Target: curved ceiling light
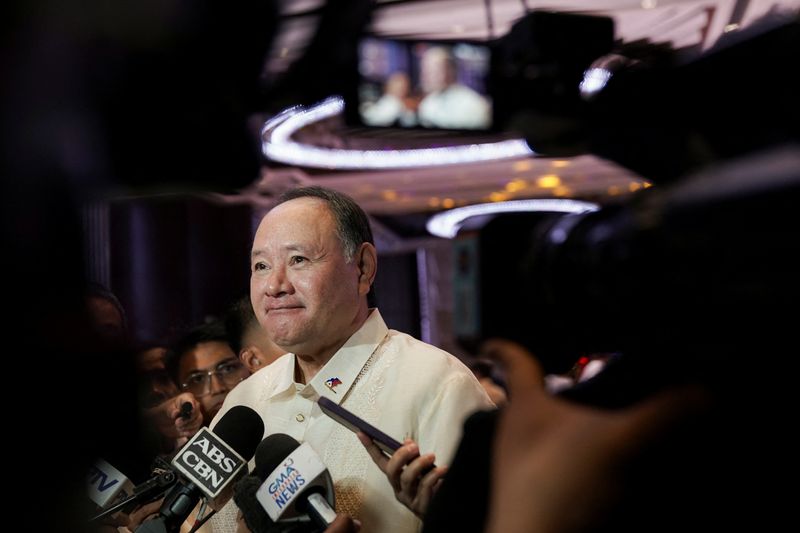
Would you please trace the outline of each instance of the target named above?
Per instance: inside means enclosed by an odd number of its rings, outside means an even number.
[[[430,218],[426,224],[426,228],[431,234],[445,238],[454,238],[466,219],[476,216],[501,213],[516,212],[543,212],[580,213],[599,210],[599,205],[592,203],[578,200],[566,199],[529,199],[485,204],[477,204],[453,209],[439,213]]]
[[[400,150],[353,150],[317,147],[292,141],[291,134],[308,125],[341,113],[345,107],[342,97],[332,97],[308,108],[297,106],[287,109],[266,122],[262,129],[262,150],[265,156],[272,160],[298,166],[338,169],[379,169],[420,167],[469,163],[530,156],[535,154],[522,139],[446,147]]]

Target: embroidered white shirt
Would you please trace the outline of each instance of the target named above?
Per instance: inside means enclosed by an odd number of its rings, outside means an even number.
[[[388,328],[376,308],[362,326],[306,385],[294,383],[295,356],[287,354],[242,382],[230,392],[211,426],[234,405],[246,405],[257,411],[264,420],[266,434],[283,433],[311,444],[331,473],[335,486],[337,512],[344,512],[362,521],[362,533],[386,533],[418,531],[421,524],[414,514],[397,501],[386,477],[373,463],[354,433],[321,412],[316,402],[320,395],[331,399],[399,441],[409,436],[418,443],[421,453],[436,453],[436,465],[449,465],[460,439],[463,420],[475,410],[493,408],[492,403],[470,370],[452,355],[403,333]]]

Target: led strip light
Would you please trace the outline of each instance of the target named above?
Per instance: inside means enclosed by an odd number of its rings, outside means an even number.
[[[471,217],[490,214],[514,212],[544,212],[581,213],[599,210],[599,205],[592,203],[578,200],[566,199],[529,199],[483,204],[477,204],[456,208],[436,214],[430,218],[426,224],[426,228],[431,234],[445,238],[454,238],[465,220]]]
[[[307,167],[341,169],[381,169],[422,167],[480,162],[511,158],[529,157],[535,154],[522,139],[509,140],[490,143],[477,143],[468,145],[404,150],[353,150],[317,147],[296,142],[291,139],[292,134],[305,126],[342,113],[345,104],[341,97],[331,97],[309,108],[297,106],[285,110],[266,122],[262,129],[262,151],[267,158],[283,163]]]

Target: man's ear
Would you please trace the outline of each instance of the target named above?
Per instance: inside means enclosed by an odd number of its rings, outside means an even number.
[[[370,243],[362,243],[356,256],[357,264],[359,272],[359,294],[366,295],[369,291],[376,276],[377,268],[377,252],[375,246]]]
[[[262,365],[261,361],[256,352],[251,348],[241,349],[239,356],[240,361],[245,365],[251,373],[253,373],[260,369]]]

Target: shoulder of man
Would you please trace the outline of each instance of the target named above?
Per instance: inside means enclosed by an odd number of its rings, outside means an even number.
[[[471,375],[473,374],[459,358],[442,349],[415,338],[405,333],[394,330],[389,330],[390,342],[394,343],[403,363],[413,365],[423,365],[428,375],[439,375],[443,373],[465,373]]]

